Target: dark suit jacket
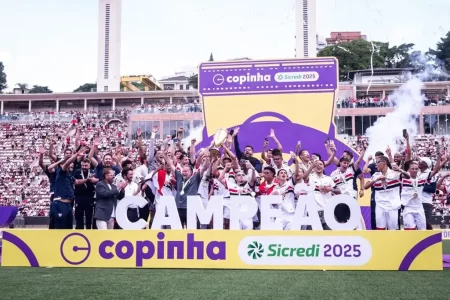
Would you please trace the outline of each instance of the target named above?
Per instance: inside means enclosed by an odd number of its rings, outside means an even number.
[[[110,184],[111,190],[108,186],[106,182],[102,180],[96,184],[96,197],[95,214],[94,218],[103,221],[108,221],[111,217],[114,207],[116,207],[119,192],[117,188],[114,184]]]

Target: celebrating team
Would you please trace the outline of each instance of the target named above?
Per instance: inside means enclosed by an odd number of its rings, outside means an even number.
[[[199,196],[205,206],[212,195],[223,196],[224,228],[230,229],[230,212],[232,197],[237,195],[254,197],[261,208],[261,195],[282,195],[283,201],[277,208],[281,210],[282,216],[274,219],[286,230],[291,228],[299,196],[308,193],[306,185],[314,187],[313,195],[323,229],[329,229],[324,219],[324,210],[334,195],[344,194],[354,198],[363,197],[366,189],[371,189],[372,229],[401,229],[400,216],[403,215],[403,228],[407,230],[430,228],[433,192],[443,183],[443,178],[436,180],[436,175],[445,162],[440,157],[433,169],[429,158],[422,158],[418,161],[411,160],[409,136],[404,132],[407,147],[405,156],[398,154],[392,155],[388,147],[385,157],[382,152],[375,153],[375,161],[370,154],[362,170],[360,166],[368,145],[364,145],[359,157],[355,162],[352,151],[344,151],[340,158],[336,157],[337,151],[333,141],[328,139],[325,143],[328,159],[323,161],[320,154],[310,153],[298,143],[296,152],[291,152],[289,161],[283,160],[283,148],[272,129],[263,143],[261,160],[254,157],[254,148],[249,144],[241,151],[238,138],[239,128],[232,129],[220,149],[214,148],[214,143],[196,153],[194,138],[186,152],[181,143],[184,131],[181,127],[175,135],[166,137],[162,146],[155,147],[155,135],[160,129],[155,125],[148,145],[144,145],[141,129],[137,129],[139,157],[134,162],[129,156],[120,161],[112,161],[112,154],[107,154],[101,159],[98,155],[97,142],[89,149],[89,145],[79,145],[77,153],[65,152],[65,158],[49,166],[42,165],[43,149],[40,164],[53,182],[54,190],[50,216],[57,228],[71,228],[71,206],[74,202],[78,229],[84,228],[83,218],[85,214],[87,228],[91,228],[91,223],[99,229],[114,229],[115,209],[118,201],[127,196],[142,195],[148,200],[149,206],[141,210],[136,206],[129,208],[128,216],[131,221],[150,216],[150,226],[157,209],[163,200],[162,196],[174,196],[182,225],[187,226],[187,206],[188,196]],[[350,210],[345,204],[338,204],[334,214],[338,223],[346,223],[350,218]],[[241,230],[259,229],[260,209],[254,217],[240,222]],[[325,167],[336,164],[336,169],[329,175],[324,174]],[[269,149],[270,139],[276,144],[277,148]],[[373,176],[369,181],[365,181],[364,175],[369,173]],[[74,161],[81,170],[75,170]],[[199,224],[198,228],[210,228],[205,226]],[[354,229],[365,228],[363,224]],[[95,203],[93,213],[91,203]],[[308,225],[302,229],[311,229]]]

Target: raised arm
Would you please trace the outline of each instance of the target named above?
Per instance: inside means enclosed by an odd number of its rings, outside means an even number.
[[[369,167],[370,164],[373,159],[372,155],[369,155],[366,162],[365,161],[365,165],[364,165],[362,170],[363,174],[369,174],[371,171]]]
[[[331,154],[330,155],[328,159],[324,164],[325,167],[330,165],[334,162],[335,164],[337,160],[338,162],[339,164],[339,162],[335,156],[336,152],[336,149],[334,148],[330,148],[329,150]]]
[[[49,148],[49,156],[52,162],[56,162],[57,158],[55,154],[53,153],[54,149],[55,141],[51,140],[51,142]]]
[[[356,172],[357,171],[362,160],[365,154],[366,149],[363,146],[363,149],[359,155],[359,156],[356,162],[354,162],[353,166],[353,170]]]
[[[265,139],[262,150],[261,156],[262,160],[266,162],[266,163],[270,165],[271,162],[270,161],[267,157],[266,154],[266,149],[269,144],[269,143],[268,139]]]
[[[163,152],[163,156],[166,163],[168,163],[170,167],[173,174],[175,174],[176,168],[174,164],[172,159],[168,157],[166,152]]]
[[[39,149],[39,165],[44,172],[46,171],[45,164],[44,166],[43,159],[45,151],[45,149],[42,145]]]
[[[325,146],[327,153],[331,158],[333,155],[333,158],[330,164],[332,163],[335,163],[333,164],[337,165],[339,164],[339,160],[335,155],[336,151],[336,149],[335,147],[331,146],[329,142],[325,142]],[[328,166],[329,164],[325,164],[325,166]],[[334,156],[333,154],[333,152],[334,152]],[[329,161],[325,162],[328,163],[328,162]]]
[[[84,155],[87,149],[85,148],[87,147],[82,146],[77,153],[74,153],[70,158],[65,161],[61,167],[61,168],[63,171],[67,171],[67,170],[72,163],[76,160],[78,155]]]
[[[394,162],[392,155],[392,154],[391,150],[389,146],[387,146],[386,151],[387,156],[389,159],[389,160],[391,163]]]
[[[100,142],[97,138],[96,140],[95,138],[94,143],[90,150],[88,158],[89,158],[94,169],[95,168],[98,166],[98,162],[94,157],[94,155],[96,151],[97,148],[98,150],[98,144],[99,146]]]
[[[238,159],[239,161],[243,156],[243,154],[240,148],[238,138],[239,127],[236,127],[233,132],[234,142],[235,152]]]
[[[237,158],[234,154],[234,153],[230,152],[232,151],[230,150],[226,147],[222,147],[226,153],[231,158],[232,162],[232,168],[234,169],[238,169],[239,167],[239,163]]]
[[[273,139],[277,146],[277,150],[278,149],[282,152],[283,152],[283,148],[281,144],[277,138],[275,134],[275,133],[274,129],[271,129],[270,132],[269,138],[270,137]]]
[[[410,147],[409,135],[410,134],[406,133],[406,138],[405,136],[406,144],[406,149],[407,153],[406,154],[405,161],[410,161],[412,160],[411,145]]]
[[[191,140],[190,151],[190,160],[191,164],[195,164],[195,148],[196,140],[195,138]]]
[[[158,125],[153,125],[151,136],[148,147],[148,162],[149,164],[153,161],[155,152],[155,140],[156,134],[159,130],[159,129]]]

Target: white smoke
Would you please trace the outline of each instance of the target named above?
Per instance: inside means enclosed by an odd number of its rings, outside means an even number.
[[[366,152],[366,159],[368,155],[374,155],[376,151],[381,151],[385,153],[388,146],[390,147],[393,155],[397,152],[397,141],[403,138],[403,129],[407,130],[410,137],[410,142],[413,143],[412,139],[418,132],[418,123],[417,118],[420,117],[421,108],[423,107],[423,96],[421,93],[422,83],[417,77],[413,77],[404,84],[389,97],[390,101],[395,105],[394,111],[389,113],[384,117],[378,118],[374,125],[367,129],[366,134],[369,139],[369,146]]]
[[[201,141],[202,137],[203,130],[204,126],[203,125],[201,126],[195,127],[195,128],[191,130],[188,136],[182,139],[182,142],[183,148],[186,152],[189,146],[190,147],[192,139],[196,139],[197,143]]]

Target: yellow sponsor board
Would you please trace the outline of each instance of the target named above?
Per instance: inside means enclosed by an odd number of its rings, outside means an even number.
[[[85,231],[12,230],[3,232],[3,250],[2,265],[6,266],[128,268],[202,268],[225,269],[290,269],[319,270],[442,270],[442,233],[433,231],[253,231],[206,230],[190,231],[181,230],[165,231],[144,230],[134,231]]]

